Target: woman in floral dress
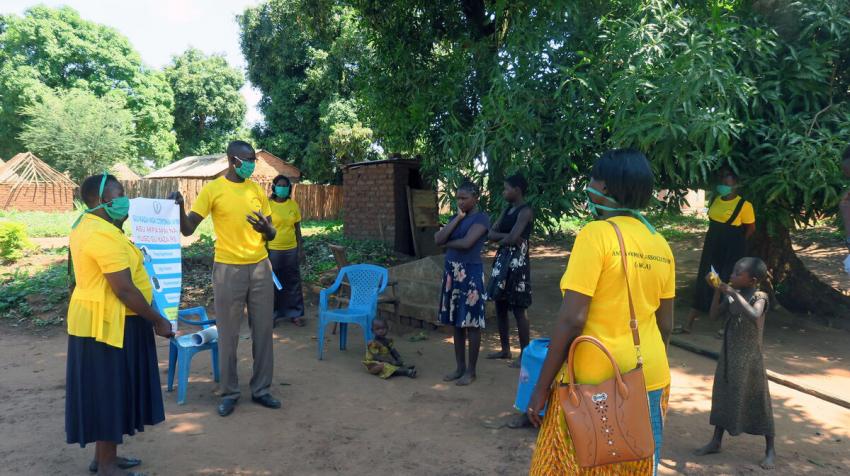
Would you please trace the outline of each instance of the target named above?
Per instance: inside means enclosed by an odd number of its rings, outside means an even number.
[[[503,197],[509,206],[489,232],[489,239],[499,245],[487,290],[487,299],[495,302],[500,339],[501,350],[488,354],[487,359],[511,359],[509,310],[513,312],[517,325],[521,352],[519,358],[513,362],[512,366],[518,368],[521,361],[522,350],[529,344],[529,323],[527,311],[532,301],[530,277],[529,241],[533,223],[533,209],[523,200],[528,185],[526,180],[520,173],[505,179]]]
[[[439,318],[443,324],[454,326],[454,345],[456,361],[456,370],[445,376],[444,381],[455,381],[458,386],[468,385],[476,379],[476,368],[481,340],[481,330],[485,324],[484,277],[481,253],[490,225],[489,217],[477,209],[479,194],[478,186],[466,180],[456,191],[458,213],[442,228],[435,235],[436,245],[446,247],[445,268],[441,290]],[[466,342],[468,338],[469,344],[469,358],[467,363],[466,354]]]

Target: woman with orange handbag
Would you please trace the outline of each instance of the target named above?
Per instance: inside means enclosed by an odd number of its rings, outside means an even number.
[[[594,165],[587,190],[589,210],[597,220],[584,227],[577,236],[561,286],[564,297],[546,358],[527,412],[533,424],[541,427],[530,471],[532,475],[597,474],[629,474],[650,475],[655,474],[662,444],[662,424],[669,394],[670,375],[666,350],[672,328],[675,290],[675,267],[672,253],[666,241],[637,210],[646,207],[652,196],[654,177],[646,157],[636,150],[614,150],[604,154]],[[633,414],[623,416],[606,409],[619,403],[617,399],[626,400],[643,407],[645,421],[637,421]],[[643,440],[624,443],[621,430],[630,425],[646,427]],[[613,390],[581,396],[583,387],[594,388],[609,383]],[[613,448],[642,447],[639,456],[625,457]],[[588,426],[568,425],[577,415],[586,419]],[[578,385],[564,392],[560,387],[574,379]],[[549,408],[541,422],[540,412],[548,400]],[[571,349],[571,345],[580,335],[583,342]],[[592,440],[596,445],[577,444]],[[568,351],[573,355],[567,363]]]

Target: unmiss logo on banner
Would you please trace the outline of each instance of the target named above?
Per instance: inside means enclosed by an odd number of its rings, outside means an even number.
[[[177,312],[179,307],[182,282],[182,269],[179,222],[179,207],[171,200],[137,198],[131,200],[130,219],[133,240],[142,253],[144,260],[144,266],[151,280],[153,291],[153,306],[172,323],[172,327],[176,330],[177,324]]]

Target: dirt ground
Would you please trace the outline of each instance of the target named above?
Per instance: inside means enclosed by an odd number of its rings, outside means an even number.
[[[251,403],[247,383],[250,376],[250,340],[242,340],[239,351],[243,399],[233,416],[221,419],[214,410],[217,402],[207,354],[195,358],[186,405],[176,405],[174,393],[165,393],[167,422],[127,439],[120,452],[145,459],[142,470],[151,475],[311,475],[340,474],[459,475],[526,474],[535,441],[536,431],[492,428],[511,417],[518,372],[499,361],[481,361],[478,381],[466,389],[443,383],[440,377],[453,367],[450,338],[433,331],[425,342],[410,342],[407,338],[418,331],[396,325],[392,331],[404,358],[420,367],[419,379],[397,378],[385,382],[367,374],[360,363],[364,347],[359,329],[350,330],[349,351],[339,352],[335,340],[328,342],[324,362],[316,359],[315,319],[305,329],[283,324],[276,329],[274,393],[285,401],[283,410],[268,410]],[[64,372],[66,339],[60,328],[41,336],[2,326],[0,336],[0,474],[82,475],[94,451],[64,444]],[[690,452],[710,439],[712,430],[708,423],[714,361],[673,347],[670,353],[672,380],[670,409],[666,423],[661,474],[768,474],[757,466],[763,451],[763,439],[753,436],[727,437],[722,454],[696,458]],[[850,411],[771,382],[777,433],[777,468],[772,474],[847,474],[850,469]],[[838,331],[827,332],[794,327],[793,322],[770,327],[768,368],[813,380],[836,394],[847,385],[848,335]],[[538,248],[533,264],[535,303],[530,312],[534,337],[548,334],[560,299],[557,286],[567,256],[555,248]],[[683,276],[693,255],[687,243],[675,247]],[[702,322],[696,338],[712,344],[713,323]],[[167,364],[167,342],[158,342],[163,389]],[[495,348],[497,339],[490,324],[482,354]],[[680,319],[686,315],[685,302],[676,312]],[[309,317],[315,317],[315,307],[308,308]]]

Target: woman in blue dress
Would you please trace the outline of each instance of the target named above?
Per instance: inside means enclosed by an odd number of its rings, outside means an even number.
[[[435,235],[435,243],[446,248],[444,277],[442,281],[439,316],[442,324],[454,326],[454,346],[456,361],[456,370],[445,376],[444,381],[456,381],[456,385],[463,386],[468,385],[476,379],[476,368],[481,340],[481,331],[485,324],[484,276],[481,254],[490,225],[489,217],[477,208],[479,193],[478,186],[466,180],[456,191],[458,213],[442,228]],[[469,358],[467,364],[466,353],[466,340],[469,340]]]

